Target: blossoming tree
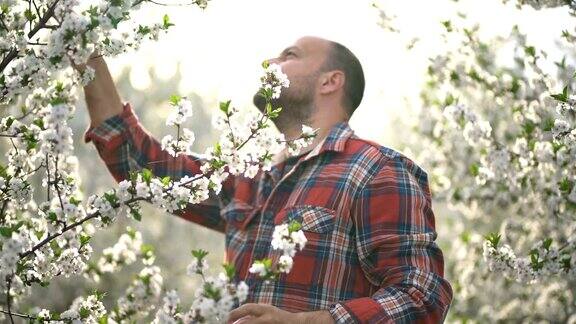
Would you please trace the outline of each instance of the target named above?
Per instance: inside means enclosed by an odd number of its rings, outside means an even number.
[[[455,217],[450,222],[450,246],[447,250],[448,272],[456,297],[450,313],[451,320],[506,321],[534,321],[568,322],[576,320],[576,221],[576,97],[572,95],[574,88],[574,57],[569,56],[552,63],[546,51],[528,43],[525,35],[516,26],[508,37],[486,40],[479,36],[479,26],[467,26],[465,17],[443,21],[446,39],[453,49],[430,59],[427,82],[422,92],[423,107],[413,130],[417,135],[412,142],[405,143],[418,157],[430,172],[436,198],[445,200]],[[574,1],[518,1],[517,6],[529,5],[536,9],[563,7],[573,12],[576,8]],[[575,39],[567,30],[561,36],[571,48]],[[514,58],[511,64],[500,63],[502,55]]]
[[[267,101],[266,112],[241,118],[229,101],[220,103],[221,114],[214,123],[221,132],[220,142],[205,152],[205,161],[200,174],[176,179],[156,176],[146,169],[133,171],[130,178],[102,195],[93,195],[82,202],[69,122],[74,117],[75,89],[94,80],[94,70],[84,65],[96,52],[111,57],[138,47],[146,39],[155,40],[173,25],[168,16],[159,17],[159,24],[137,25],[131,18],[131,13],[145,5],[158,5],[152,0],[108,0],[85,2],[73,0],[40,0],[20,1],[0,1],[0,102],[5,117],[0,120],[0,137],[11,145],[0,165],[0,286],[2,301],[1,319],[12,322],[17,318],[40,322],[128,322],[142,318],[156,308],[162,293],[163,280],[160,268],[154,264],[153,246],[143,243],[141,234],[129,227],[114,245],[103,250],[101,259],[89,261],[93,253],[90,242],[95,233],[109,227],[121,216],[141,220],[140,202],[147,202],[161,209],[172,212],[206,200],[211,192],[218,194],[223,181],[231,175],[254,177],[260,168],[270,169],[273,155],[286,147],[295,154],[315,137],[315,131],[305,126],[300,138],[288,139],[271,130],[270,120],[279,114],[281,107],[273,107],[272,101],[289,82],[278,66],[265,63],[260,94]],[[187,274],[201,276],[203,280],[191,304],[183,306],[176,291],[168,291],[155,317],[155,323],[224,322],[230,310],[246,299],[249,288],[244,282],[234,282],[234,265],[224,265],[224,272],[217,277],[207,276],[206,251],[194,250]],[[83,275],[95,279],[105,273],[111,273],[138,260],[145,266],[112,309],[107,310],[101,301],[103,292],[78,297],[68,310],[61,313],[43,309],[32,314],[18,311],[18,301],[39,286],[45,286],[56,278]],[[249,271],[259,274],[263,280],[273,280],[279,273],[291,271],[293,255],[307,243],[297,221],[276,227],[271,244],[281,255],[276,263],[266,259],[256,261]],[[193,110],[191,101],[174,94],[169,101],[173,110],[166,122],[176,133],[162,138],[162,148],[173,156],[190,153],[195,133],[184,127]],[[196,0],[190,4],[205,9],[207,0]],[[41,181],[42,189],[34,191],[34,180]]]

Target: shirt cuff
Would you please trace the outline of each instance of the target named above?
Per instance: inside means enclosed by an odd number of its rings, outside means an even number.
[[[369,322],[374,319],[383,320],[383,311],[381,305],[371,298],[365,297],[350,300],[330,305],[329,311],[335,322],[336,323],[360,323]],[[387,320],[382,322],[388,322]]]
[[[121,144],[131,128],[139,124],[139,121],[132,108],[130,103],[124,103],[122,112],[105,120],[97,126],[91,126],[84,132],[84,142],[87,143],[92,141],[97,147],[104,147],[108,149],[112,149]]]

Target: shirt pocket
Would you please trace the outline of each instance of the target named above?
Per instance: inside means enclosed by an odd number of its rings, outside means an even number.
[[[276,225],[295,220],[301,223],[303,231],[315,233],[331,233],[334,227],[335,217],[336,212],[334,210],[320,206],[308,205],[296,205],[294,206],[286,207],[275,221]]]

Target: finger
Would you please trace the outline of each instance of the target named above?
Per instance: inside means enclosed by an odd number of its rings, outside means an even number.
[[[228,323],[237,324],[250,324],[250,320],[254,318],[255,317],[249,316],[245,316],[247,317],[243,317],[233,322],[228,321],[230,322]]]
[[[265,306],[251,303],[249,303],[241,306],[232,311],[229,315],[229,323],[232,323],[237,320],[247,316],[253,316],[257,317],[263,314],[265,310]]]

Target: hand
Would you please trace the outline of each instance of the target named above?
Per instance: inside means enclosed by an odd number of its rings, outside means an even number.
[[[328,311],[305,312],[297,313],[293,313],[282,310],[274,306],[265,304],[257,304],[249,303],[241,306],[230,313],[229,323],[245,324],[274,323],[307,324],[306,323],[330,324],[335,323]]]
[[[91,66],[91,60],[97,59],[104,56],[101,54],[97,51],[97,50],[93,50],[95,51],[89,56],[88,61],[84,64],[76,64],[72,58],[71,59],[70,55],[66,54],[68,57],[72,67],[76,70],[80,72],[82,72],[85,70],[86,66]]]

